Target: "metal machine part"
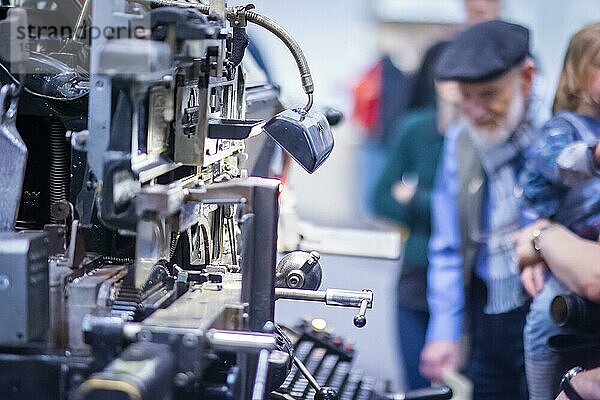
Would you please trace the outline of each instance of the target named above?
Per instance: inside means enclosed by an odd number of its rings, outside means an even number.
[[[71,352],[75,354],[88,354],[91,348],[84,342],[83,331],[83,324],[85,316],[100,306],[109,307],[111,299],[108,296],[115,291],[115,287],[121,282],[127,273],[127,266],[103,266],[100,268],[85,268],[85,273],[80,276],[75,275],[70,277],[71,281],[65,288],[67,297],[66,306],[66,315],[68,323],[68,346]]]
[[[295,365],[298,369],[304,376],[312,388],[316,392],[313,399],[318,400],[337,400],[338,396],[336,391],[332,388],[328,387],[322,387],[315,378],[312,374],[302,362],[295,356],[293,360]]]
[[[26,146],[16,128],[16,123],[18,99],[14,94],[18,88],[13,84],[3,86],[0,90],[0,152],[3,156],[0,165],[0,186],[2,189],[0,192],[0,231],[11,231],[15,229],[18,212],[22,193],[28,154]]]
[[[309,173],[315,172],[329,156],[333,150],[334,144],[333,136],[328,122],[325,116],[320,113],[309,113],[304,110],[286,110],[273,118],[264,125],[264,131],[280,145],[295,160]]]
[[[232,25],[238,28],[245,28],[247,22],[252,22],[264,28],[272,33],[280,39],[290,51],[296,61],[300,75],[303,89],[308,96],[308,102],[304,109],[307,113],[312,108],[313,102],[314,85],[308,63],[301,48],[294,38],[275,22],[267,17],[251,10],[255,8],[252,4],[227,8],[221,3],[220,12],[216,13],[228,18]],[[211,6],[199,2],[195,3],[191,3],[178,0],[141,0],[145,3],[167,6],[192,7],[197,9],[206,14],[211,13]],[[213,6],[212,11],[216,10]]]
[[[316,290],[320,288],[322,277],[322,268],[319,262],[320,254],[315,251],[309,253],[300,251],[295,251],[284,256],[279,262],[276,269],[276,287],[281,288]]]
[[[284,111],[267,122],[264,127],[265,131],[303,167],[307,172],[312,173],[328,158],[333,148],[334,143],[328,119],[321,112],[312,112],[314,85],[308,63],[299,45],[284,29],[268,18],[253,11],[254,5],[231,7],[221,11],[238,33],[244,35],[243,30],[248,22],[254,23],[268,30],[281,39],[288,48],[296,61],[300,75],[302,86],[308,97],[308,101],[304,108]],[[210,6],[199,4],[192,4],[174,0],[144,0],[146,3],[196,8],[201,12],[207,14],[211,12]]]
[[[285,381],[272,394],[273,399],[297,400],[304,399],[333,399],[337,397],[342,399],[371,400],[397,399],[414,400],[440,400],[452,398],[452,391],[446,387],[431,388],[404,393],[390,393],[380,394],[377,389],[378,383],[377,379],[361,372],[353,364],[356,351],[353,345],[330,329],[325,329],[326,322],[322,320],[304,320],[292,328],[284,327],[283,329],[294,343],[296,361]]]
[[[81,400],[107,400],[117,398],[131,400],[143,399],[160,400],[171,397],[168,389],[173,379],[173,370],[174,358],[167,345],[144,342],[139,342],[131,345],[122,353],[120,357],[107,366],[102,372],[94,374],[78,388],[74,398]]]
[[[433,387],[431,388],[420,389],[404,393],[386,395],[385,399],[388,400],[447,400],[452,399],[453,395],[452,390],[447,387]]]
[[[47,261],[48,257],[47,247],[44,242],[46,238],[43,233],[29,233],[1,232],[0,237],[0,290],[0,300],[7,306],[0,316],[0,346],[19,346],[34,342],[43,342],[49,326],[49,308],[48,265]]]
[[[60,120],[56,119],[52,119],[49,124],[50,156],[50,193],[51,223],[55,223],[59,220],[52,214],[52,207],[61,202],[67,201],[68,190],[70,175],[70,157],[69,144],[66,137],[66,129]]]
[[[371,290],[354,291],[335,289],[328,289],[324,291],[301,290],[295,289],[275,288],[275,295],[277,299],[296,300],[318,302],[322,302],[330,306],[352,307],[359,308],[359,312],[353,319],[353,323],[358,328],[363,328],[366,324],[366,310],[373,308],[373,294]]]

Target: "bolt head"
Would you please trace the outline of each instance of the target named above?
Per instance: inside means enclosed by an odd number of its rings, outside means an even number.
[[[191,348],[196,347],[198,343],[198,338],[195,336],[197,335],[189,334],[190,333],[183,335],[182,342],[185,347]]]
[[[175,386],[179,387],[183,387],[187,385],[189,381],[190,380],[188,375],[182,372],[178,373],[177,373],[174,378],[174,382]]]
[[[8,276],[4,274],[1,274],[0,277],[0,291],[4,291],[9,289],[11,285],[11,284],[10,280]]]

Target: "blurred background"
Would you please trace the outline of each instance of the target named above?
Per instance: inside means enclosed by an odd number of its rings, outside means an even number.
[[[257,9],[276,20],[292,34],[301,45],[310,63],[316,84],[315,100],[317,105],[338,107],[346,116],[345,124],[335,130],[336,146],[331,159],[313,176],[309,176],[294,164],[289,182],[298,200],[298,212],[303,219],[327,225],[350,227],[365,227],[373,224],[364,202],[365,193],[376,167],[368,157],[369,144],[360,128],[351,120],[353,101],[352,87],[386,53],[402,72],[411,73],[417,68],[424,52],[431,44],[457,30],[465,19],[463,0],[315,0],[289,1],[255,0]],[[502,0],[501,12],[503,18],[525,25],[532,30],[533,51],[547,85],[549,98],[553,95],[567,43],[572,34],[600,15],[600,0]],[[264,30],[249,27],[252,37],[261,49],[274,81],[281,86],[284,99],[290,104],[304,104],[305,98],[298,79],[294,62],[284,45]],[[334,213],[330,205],[336,204]]]
[[[369,74],[385,56],[399,78],[410,76],[418,67],[425,50],[440,39],[448,39],[460,29],[466,18],[463,0],[315,0],[293,1],[254,0],[257,9],[284,26],[300,44],[308,58],[315,81],[315,99],[317,107],[330,106],[340,109],[347,117],[334,131],[336,146],[330,160],[311,177],[294,163],[285,186],[294,193],[298,219],[322,228],[323,243],[333,241],[340,245],[334,249],[315,248],[325,254],[322,261],[325,276],[323,287],[342,287],[350,289],[371,288],[375,293],[375,307],[365,328],[357,331],[351,324],[352,314],[325,309],[321,306],[287,304],[277,305],[278,319],[285,321],[288,315],[296,316],[298,312],[327,319],[337,332],[354,340],[359,353],[358,363],[366,372],[389,381],[394,389],[403,390],[402,372],[398,372],[398,345],[394,336],[394,301],[396,277],[400,267],[400,253],[382,250],[383,246],[400,247],[392,233],[398,229],[378,220],[369,212],[368,199],[382,164],[385,142],[382,138],[381,125],[387,123],[378,117],[371,126],[356,118],[354,110],[356,101],[367,102],[378,93],[366,93],[372,88],[365,84]],[[571,35],[582,27],[600,16],[600,0],[503,0],[501,4],[501,17],[524,25],[531,29],[533,52],[546,88],[546,103],[551,103],[566,47]],[[294,62],[284,45],[264,30],[248,27],[252,40],[260,49],[274,82],[281,86],[284,101],[289,105],[302,105],[305,101]],[[353,250],[359,246],[372,247],[374,251],[358,258]],[[398,98],[402,95],[402,84],[398,84]],[[392,119],[400,116],[391,114],[385,118]],[[396,105],[400,114],[403,105]],[[381,232],[383,236],[376,236],[374,231]]]

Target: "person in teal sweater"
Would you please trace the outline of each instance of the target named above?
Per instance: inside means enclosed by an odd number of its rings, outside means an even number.
[[[458,115],[459,94],[456,84],[449,82],[437,83],[437,109],[431,107],[410,112],[399,121],[393,144],[389,150],[383,172],[377,181],[372,200],[372,209],[375,214],[402,226],[408,234],[403,255],[401,272],[397,288],[397,330],[401,348],[408,389],[412,390],[429,386],[429,382],[419,374],[419,356],[423,347],[429,317],[426,294],[428,261],[427,257],[430,232],[430,201],[435,179],[438,161],[443,144],[443,134]]]

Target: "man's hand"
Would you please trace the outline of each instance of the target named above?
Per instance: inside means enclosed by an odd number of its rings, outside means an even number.
[[[557,398],[555,399],[558,400],[570,400],[565,393],[561,391]]]
[[[430,379],[435,382],[441,382],[444,371],[449,370],[454,371],[458,371],[461,357],[461,350],[459,342],[443,341],[435,341],[427,344],[426,345],[421,353],[420,371],[422,375]]]
[[[417,185],[410,185],[400,181],[397,182],[392,185],[392,195],[395,200],[402,204],[406,204],[411,201],[415,194],[417,189]]]
[[[533,266],[528,266],[523,269],[520,276],[522,284],[531,297],[535,297],[543,290],[546,266],[542,263],[539,263]]]

